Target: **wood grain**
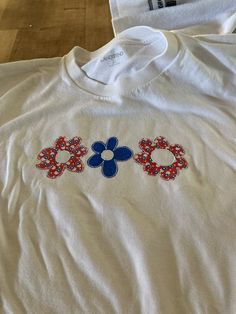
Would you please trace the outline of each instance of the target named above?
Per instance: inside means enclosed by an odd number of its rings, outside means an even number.
[[[5,62],[38,58],[62,56],[75,46],[80,46],[90,51],[93,51],[104,45],[114,37],[112,29],[108,0],[11,0],[0,0],[0,63]]]

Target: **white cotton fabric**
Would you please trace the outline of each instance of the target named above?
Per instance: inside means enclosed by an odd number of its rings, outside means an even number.
[[[20,313],[49,314],[73,313],[186,314],[197,314],[236,313],[236,73],[236,35],[210,35],[194,36],[166,31],[158,31],[148,27],[134,27],[120,34],[103,48],[91,53],[77,46],[62,58],[40,59],[0,64],[0,277],[1,313]],[[118,163],[118,172],[113,178],[107,178],[102,175],[101,167],[92,168],[87,165],[88,158],[94,154],[90,146],[97,141],[106,142],[112,135],[118,138],[120,146],[128,146],[135,154],[141,152],[138,142],[143,138],[153,139],[162,135],[171,143],[184,146],[188,168],[180,170],[175,180],[165,181],[159,175],[151,176],[144,171],[143,167],[132,159]],[[47,171],[36,168],[37,156],[42,149],[53,146],[56,139],[64,135],[68,140],[79,135],[84,146],[88,148],[88,154],[82,157],[85,169],[80,174],[66,171],[55,179],[47,178]],[[101,74],[106,62],[110,65],[110,76]],[[120,71],[123,55],[129,70]],[[118,57],[115,63],[110,63],[109,50]],[[142,68],[135,68],[135,56],[142,61]],[[110,79],[110,85],[104,82]]]
[[[236,27],[236,0],[182,0],[176,1],[177,6],[166,7],[159,9],[154,4],[152,8],[155,9],[150,11],[149,3],[148,0],[129,1],[123,0],[109,0],[112,17],[112,21],[114,33],[116,34],[130,27],[141,25],[145,25],[160,29],[174,30],[179,31],[193,35],[200,34],[206,34],[217,33],[221,34],[232,33]],[[152,1],[153,4],[157,3],[157,1]]]

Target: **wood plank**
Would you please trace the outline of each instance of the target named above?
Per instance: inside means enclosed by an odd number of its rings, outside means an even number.
[[[114,36],[113,31],[111,25],[111,18],[110,14],[109,7],[106,0],[98,0],[96,1],[86,0],[85,30],[85,46],[89,51],[93,51],[97,49],[111,40]]]
[[[113,34],[108,0],[39,0],[34,1],[30,0],[0,0],[0,62],[4,62],[45,57],[51,57],[62,56],[75,46],[78,45],[88,50],[93,51],[106,43],[113,38]]]
[[[9,62],[11,54],[12,49],[14,45],[18,30],[10,30],[2,31],[0,30],[1,49],[0,50],[0,62]]]
[[[0,0],[0,21],[2,16],[2,15],[6,7],[6,5],[8,1],[9,0]]]

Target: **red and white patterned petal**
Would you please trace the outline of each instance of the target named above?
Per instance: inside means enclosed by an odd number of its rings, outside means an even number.
[[[183,156],[185,153],[184,149],[181,145],[177,144],[173,145],[170,145],[169,149],[176,157],[181,156]]]
[[[56,164],[49,169],[47,176],[49,178],[54,179],[63,174],[63,173],[65,169],[65,164],[61,163],[58,163]]]
[[[156,145],[149,139],[143,139],[139,142],[139,146],[142,151],[149,154],[150,153],[156,148]]]
[[[68,150],[68,146],[67,144],[66,137],[64,136],[59,137],[55,142],[55,146],[54,144],[55,148],[56,148],[60,150]]]
[[[178,172],[177,168],[172,165],[173,166],[169,166],[165,167],[166,166],[161,167],[160,172],[160,177],[165,180],[169,181],[170,180],[174,180],[176,177],[178,173]]]
[[[188,167],[188,165],[187,161],[183,158],[176,158],[176,162],[174,163],[176,167],[176,168],[180,169],[184,169]]]
[[[158,175],[159,171],[159,167],[160,168],[155,162],[147,162],[144,166],[143,168],[145,172],[147,172],[148,175],[154,176]]]
[[[74,156],[72,156],[66,163],[65,165],[67,170],[72,172],[76,172],[78,173],[83,171],[84,169],[84,165],[82,161],[78,158],[77,158]]]
[[[49,160],[54,161],[55,159],[56,153],[57,155],[57,150],[55,148],[51,147],[43,149],[38,155],[37,158],[38,159],[44,162],[45,161]]]
[[[154,140],[154,141],[156,148],[160,149],[164,149],[168,147],[169,145],[168,141],[162,136],[158,136],[160,137],[156,137]]]
[[[81,145],[81,146],[74,148],[76,149],[71,150],[71,153],[78,158],[83,156],[87,154],[88,150],[87,148]]]
[[[49,161],[43,161],[45,162],[41,162],[35,165],[36,167],[43,170],[46,169],[50,169],[52,166]]]
[[[74,137],[67,142],[67,144],[69,148],[70,151],[74,149],[78,146],[80,145],[82,139],[81,138],[76,136],[77,137]]]
[[[135,154],[133,158],[134,158],[134,159],[137,163],[145,165],[148,161],[150,159],[150,155],[151,154],[147,153],[142,152],[142,153]]]

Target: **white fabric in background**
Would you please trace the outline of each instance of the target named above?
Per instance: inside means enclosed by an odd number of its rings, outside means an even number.
[[[129,1],[123,0],[118,0],[116,1],[111,1],[112,11],[114,17],[123,16],[127,16],[141,13],[150,11],[152,5],[153,10],[154,9],[163,9],[158,6],[158,0],[133,0]],[[181,0],[177,1],[176,0],[176,5],[185,3],[186,2],[191,2],[191,0],[187,1]],[[165,0],[161,2],[163,2],[163,4],[165,4]]]
[[[228,33],[232,33],[236,27],[236,0],[194,0],[178,1],[176,6],[162,8],[150,11],[149,9],[148,0],[129,1],[123,0],[109,0],[112,17],[112,21],[114,33],[116,34],[130,27],[140,25],[147,25],[159,29],[176,30],[191,34],[203,34],[218,33],[223,34]]]
[[[236,118],[236,35],[209,35],[192,37],[181,33],[164,32],[145,27],[134,27],[120,34],[108,44],[92,54],[77,46],[62,58],[42,59],[0,64],[0,277],[1,313],[59,314],[63,313],[98,314],[126,313],[133,314],[197,314],[236,313]],[[150,175],[154,163],[168,165],[163,153],[168,153],[183,166],[188,162],[188,168],[181,168],[177,177],[168,181],[162,178],[168,171],[162,169],[154,175]],[[65,167],[65,149],[68,143],[72,158],[78,153],[81,157],[61,174],[52,162],[57,146],[56,159],[60,167]],[[162,135],[177,151],[177,156],[156,145]],[[70,142],[54,142],[63,135],[67,141],[81,137],[81,143]],[[114,165],[114,155],[118,169],[107,169],[108,163]],[[43,170],[35,166],[41,162],[49,168]],[[143,164],[132,158],[140,153]],[[110,149],[101,150],[108,139]],[[133,157],[129,158],[128,151],[133,151]],[[103,163],[95,168],[100,158]],[[181,147],[185,148],[180,160]],[[119,140],[115,147],[114,136]],[[114,175],[108,178],[106,173]]]

